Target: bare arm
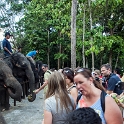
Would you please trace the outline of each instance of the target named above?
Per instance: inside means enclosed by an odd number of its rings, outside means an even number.
[[[5,46],[4,49],[5,50],[9,53],[12,54]]]
[[[78,93],[78,92],[76,88],[72,88],[70,92],[70,93],[74,100],[75,104],[76,104]]]
[[[38,89],[37,89],[34,91],[36,94],[43,89],[44,89],[44,88],[48,83],[46,79],[42,86]]]
[[[52,124],[52,116],[51,112],[49,112],[45,110],[44,113],[44,124]]]
[[[106,93],[109,94],[113,93],[113,91],[111,91],[107,90]]]
[[[108,95],[105,99],[105,119],[107,124],[123,124],[123,120],[121,112],[118,106],[114,100],[112,100],[114,99],[109,96]]]

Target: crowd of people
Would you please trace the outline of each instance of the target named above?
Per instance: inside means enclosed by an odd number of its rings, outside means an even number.
[[[40,88],[33,91],[37,94],[40,90],[45,89],[44,96],[45,103],[44,104],[44,119],[42,123],[45,124],[65,124],[63,123],[76,124],[82,123],[85,124],[122,124],[123,120],[122,113],[119,107],[123,107],[124,106],[123,102],[119,102],[117,104],[115,101],[111,96],[111,94],[115,93],[119,96],[123,95],[123,90],[119,88],[116,84],[120,81],[121,81],[120,77],[114,72],[112,74],[112,70],[110,65],[108,64],[104,64],[102,65],[100,70],[96,70],[92,73],[89,69],[85,68],[78,67],[77,69],[73,70],[71,68],[67,67],[66,68],[53,71],[49,70],[47,65],[43,64],[42,68],[47,76],[44,77],[44,83]],[[102,92],[106,92],[104,98],[104,103],[101,102],[101,96]],[[104,105],[104,110],[103,107],[103,103]]]
[[[42,123],[45,124],[82,124],[80,123],[87,124],[123,124],[123,120],[122,113],[119,107],[119,106],[123,108],[124,108],[124,104],[118,100],[118,102],[114,102],[116,101],[111,97],[113,93],[117,94],[118,98],[122,96],[123,94],[123,89],[119,87],[118,86],[118,82],[122,82],[120,77],[118,68],[115,69],[113,73],[112,74],[112,69],[110,65],[108,64],[103,64],[100,69],[101,70],[96,69],[95,71],[91,72],[89,69],[85,68],[78,67],[77,69],[73,70],[72,69],[68,67],[54,71],[49,69],[47,64],[43,64],[42,67],[43,72],[44,70],[44,82],[42,86],[34,91],[34,93],[38,93],[42,90],[44,89],[44,119]],[[3,40],[3,44],[4,52],[5,56],[9,56],[12,54],[10,42],[9,44],[8,40],[11,35],[7,32],[5,35],[5,39]],[[36,51],[30,51],[25,57],[29,58],[35,66],[34,56],[38,53],[37,49]],[[105,95],[103,96],[100,94],[104,93]],[[19,53],[21,48],[19,48],[18,51]]]

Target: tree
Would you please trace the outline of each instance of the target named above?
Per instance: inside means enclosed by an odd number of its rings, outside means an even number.
[[[77,6],[77,0],[72,0],[71,14],[71,68],[74,69],[76,68],[76,20]]]

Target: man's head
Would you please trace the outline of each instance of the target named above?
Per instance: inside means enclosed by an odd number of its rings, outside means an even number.
[[[84,108],[80,108],[76,110],[75,110],[70,114],[69,115],[68,120],[69,124],[102,124],[102,121],[99,115],[91,108],[87,107],[82,107]]]
[[[38,53],[38,50],[36,50],[36,53]]]
[[[9,34],[11,33],[7,32],[6,31],[5,36],[8,40],[10,37],[11,36],[13,36]]]
[[[22,48],[20,45],[18,48],[18,52],[21,52]]]
[[[45,73],[48,69],[48,65],[47,64],[43,64],[42,67],[42,69]]]
[[[117,66],[114,70],[115,75],[116,74],[119,74],[120,76],[121,72],[121,69],[118,67]]]
[[[111,68],[110,64],[106,63],[108,64],[103,64],[101,67],[101,73],[103,77],[108,77],[111,73],[112,68]]]

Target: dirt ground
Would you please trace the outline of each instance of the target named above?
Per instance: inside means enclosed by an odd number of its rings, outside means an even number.
[[[43,106],[44,102],[43,97],[43,91],[40,91],[37,95],[36,100],[33,102],[28,102],[27,98],[21,100],[23,101],[19,102],[16,102],[16,106],[14,106],[14,100],[12,99],[10,99],[10,106],[11,104],[10,110],[2,112],[2,116],[3,115],[5,120],[7,123],[8,124],[41,124],[43,117]]]

